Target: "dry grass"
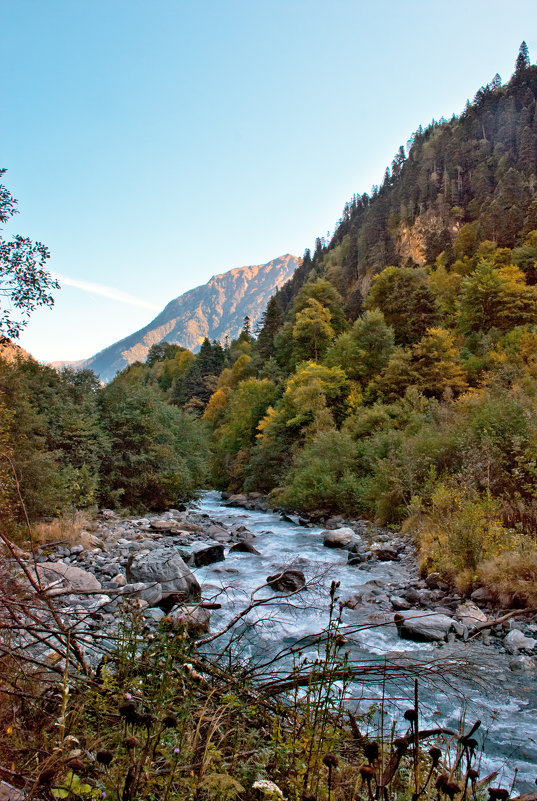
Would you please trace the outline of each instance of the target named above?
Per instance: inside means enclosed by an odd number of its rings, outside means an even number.
[[[522,606],[537,607],[537,545],[532,545],[523,551],[509,551],[493,557],[483,562],[478,569],[478,580],[493,593],[503,607]]]
[[[32,526],[32,534],[34,545],[43,545],[55,543],[60,543],[72,546],[80,544],[86,548],[91,546],[91,535],[88,529],[92,527],[92,522],[90,517],[86,514],[77,510],[74,514],[64,515],[49,522],[42,522]]]

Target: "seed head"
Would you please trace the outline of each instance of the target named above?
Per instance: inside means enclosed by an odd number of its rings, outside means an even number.
[[[468,770],[468,777],[473,783],[479,776],[479,771],[475,769],[472,768]]]
[[[406,710],[404,714],[404,719],[410,722],[415,722],[417,719],[417,713],[416,709],[412,708],[407,710]]]
[[[460,788],[458,784],[454,782],[447,782],[444,786],[444,793],[452,800],[457,793],[460,793]]]
[[[369,741],[364,747],[364,753],[369,762],[374,762],[379,756],[380,749],[379,748],[379,744],[375,741]]]
[[[96,759],[101,765],[108,766],[112,761],[114,756],[112,750],[105,749],[97,751],[96,755]]]
[[[371,779],[375,777],[375,772],[374,768],[370,765],[364,765],[359,768],[359,772],[363,780],[367,781],[369,783]]]
[[[177,728],[178,724],[178,720],[177,719],[174,715],[170,713],[165,716],[162,721],[163,725],[167,728]]]
[[[123,742],[126,748],[130,750],[138,746],[140,744],[139,743],[136,737],[132,736],[130,737],[125,738]]]
[[[441,750],[437,747],[434,746],[429,749],[429,754],[431,758],[434,768],[438,765],[440,758],[442,754]]]
[[[53,768],[46,768],[39,774],[38,779],[38,785],[50,785],[52,782],[56,774],[56,770]]]
[[[393,741],[393,744],[397,751],[403,751],[407,750],[409,744],[406,738],[398,738]]]
[[[68,761],[67,764],[70,769],[75,773],[79,774],[85,772],[85,767],[83,762],[80,759],[76,758]]]
[[[338,758],[334,754],[330,753],[326,754],[323,760],[324,765],[329,768],[335,768],[338,766],[339,762]]]
[[[440,774],[436,780],[435,784],[435,788],[440,791],[444,791],[445,787],[449,781],[448,776],[445,774]]]

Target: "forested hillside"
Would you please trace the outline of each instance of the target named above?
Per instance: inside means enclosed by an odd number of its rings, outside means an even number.
[[[336,513],[365,517],[403,527],[417,537],[423,571],[436,571],[465,590],[478,580],[524,604],[537,601],[537,72],[523,43],[510,82],[503,84],[498,76],[479,91],[460,116],[418,129],[406,147],[400,147],[380,186],[348,202],[330,243],[319,239],[292,278],[269,302],[260,327],[252,333],[247,319],[240,338],[226,346],[205,340],[198,355],[169,342],[153,346],[146,360],[129,366],[105,389],[99,389],[89,372],[57,374],[30,361],[2,366],[4,438],[10,445],[28,505],[33,516],[89,503],[159,508],[190,496],[203,482],[231,492],[254,491],[269,494],[273,503],[317,515]],[[210,477],[205,475],[210,440]]]
[[[342,512],[402,525],[418,537],[423,570],[436,570],[465,588],[476,580],[509,590],[520,601],[528,601],[535,589],[536,568],[537,362],[537,66],[530,66],[527,48],[522,45],[511,80],[504,86],[498,76],[480,90],[461,115],[417,130],[406,149],[401,146],[380,187],[349,202],[329,244],[318,239],[312,256],[307,250],[301,268],[270,302],[256,341],[244,332],[202,413],[213,437],[212,480],[221,490],[270,492],[277,503],[304,511]]]

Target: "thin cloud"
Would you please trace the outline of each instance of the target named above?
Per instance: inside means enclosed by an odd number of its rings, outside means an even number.
[[[147,308],[153,310],[159,310],[160,307],[154,305],[115,288],[95,283],[83,281],[71,278],[55,272],[54,277],[62,284],[80,289],[87,292],[100,295],[113,300],[131,305]]]

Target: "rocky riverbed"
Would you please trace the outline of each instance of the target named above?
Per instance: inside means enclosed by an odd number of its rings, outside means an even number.
[[[241,495],[229,497],[220,504],[215,496],[210,496],[219,507],[219,515],[211,515],[194,506],[184,511],[172,509],[162,514],[126,519],[111,510],[102,510],[86,535],[89,546],[60,544],[40,548],[37,559],[39,573],[46,583],[57,582],[64,590],[72,585],[73,593],[64,596],[64,603],[83,607],[89,615],[89,624],[100,628],[115,624],[117,607],[124,597],[135,598],[150,627],[175,609],[198,604],[202,595],[214,595],[214,585],[204,591],[196,576],[197,569],[229,561],[229,557],[242,554],[238,564],[245,566],[244,554],[254,558],[275,592],[289,592],[306,585],[304,571],[296,569],[297,559],[291,554],[291,560],[277,566],[283,574],[268,575],[269,565],[263,570],[262,554],[254,544],[258,536],[236,515],[223,520],[222,511],[235,508],[269,515],[262,498]],[[486,627],[487,621],[496,619],[503,613],[494,607],[490,595],[480,588],[467,600],[455,593],[434,573],[421,580],[418,575],[413,546],[409,538],[372,525],[367,521],[331,517],[321,522],[289,517],[281,512],[278,518],[291,526],[291,531],[308,530],[327,549],[326,560],[329,564],[346,562],[345,576],[357,579],[341,591],[345,607],[364,619],[384,612],[384,619],[394,621],[401,639],[442,643],[478,636],[482,644],[503,650],[512,656],[511,669],[531,671],[537,667],[537,618],[529,616]],[[223,566],[212,568],[212,573],[230,577],[230,584],[236,584],[237,567]],[[95,593],[87,596],[77,594],[76,589]]]
[[[225,629],[252,598],[263,601],[239,622],[236,657],[270,672],[275,652],[287,649],[289,668],[297,641],[302,642],[302,655],[315,655],[315,635],[326,626],[330,582],[339,581],[341,642],[352,661],[389,665],[416,663],[431,671],[430,687],[423,678],[422,702],[425,718],[453,726],[463,716],[478,714],[490,728],[486,759],[505,761],[518,763],[520,788],[528,788],[537,771],[537,695],[535,689],[537,658],[537,620],[530,616],[487,625],[501,614],[483,591],[466,600],[450,591],[437,574],[419,578],[411,540],[361,520],[346,521],[341,518],[303,519],[267,510],[261,498],[240,496],[222,500],[218,493],[206,493],[197,504],[155,515],[127,519],[103,509],[86,535],[86,547],[61,544],[40,549],[36,568],[44,585],[59,593],[57,600],[65,619],[83,632],[90,656],[92,635],[106,638],[117,625],[120,607],[127,597],[140,612],[149,633],[165,617],[203,637]],[[386,679],[380,668],[373,678],[353,688],[355,703],[363,709],[388,692],[404,706],[411,692],[409,676]],[[446,679],[453,693],[441,679],[442,664],[461,667]]]

